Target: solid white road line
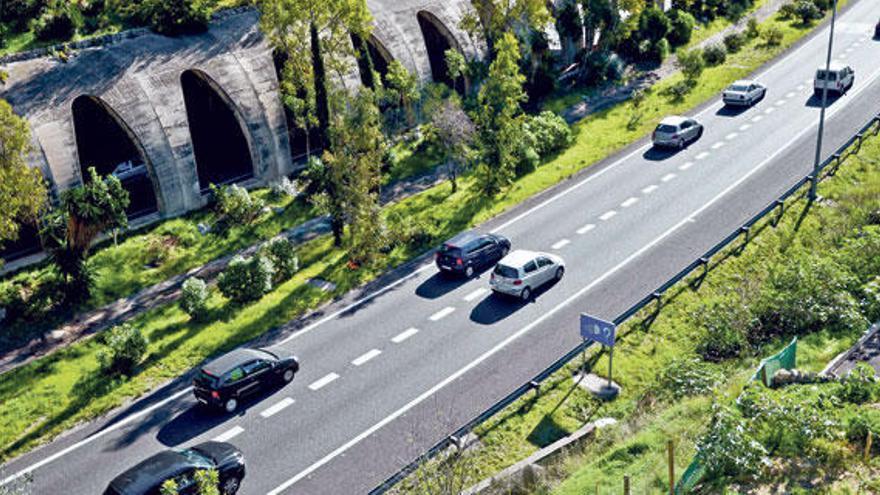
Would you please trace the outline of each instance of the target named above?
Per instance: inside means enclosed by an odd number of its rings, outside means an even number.
[[[694,164],[694,162],[688,161],[690,162],[686,162],[678,167],[679,170],[683,171],[687,170],[693,166]]]
[[[676,176],[677,175],[673,173],[669,173],[664,176],[661,179],[662,182],[667,182],[675,178]]]
[[[747,124],[744,124],[739,127],[739,131],[745,131],[752,127],[750,126],[752,125],[745,123]]]
[[[642,189],[641,192],[644,194],[650,194],[659,188],[659,186],[655,185],[651,185]]]
[[[606,221],[610,219],[616,215],[618,213],[614,210],[611,210],[601,215],[599,218],[602,221]]]
[[[725,136],[725,139],[728,140],[732,140],[736,138],[739,134],[736,132],[732,132]]]
[[[450,314],[455,311],[455,308],[450,306],[451,307],[446,307],[438,311],[428,318],[432,321],[438,321],[442,319]]]
[[[470,293],[463,298],[464,301],[469,302],[474,300],[480,297],[487,292],[487,289],[483,288],[479,288]]]
[[[371,360],[381,354],[381,351],[377,349],[372,349],[359,357],[355,359],[350,363],[356,366],[360,366]]]
[[[214,438],[213,441],[220,442],[226,442],[244,432],[244,428],[240,426],[235,426]]]
[[[391,341],[396,344],[399,344],[416,334],[419,330],[415,328],[410,328],[392,338]]]
[[[623,202],[622,202],[620,206],[624,208],[627,208],[633,205],[639,201],[639,199],[635,197],[631,197],[629,198]]]
[[[725,143],[723,142],[716,142],[718,143],[714,143],[711,147],[711,149],[715,150],[719,149],[724,146],[725,146]]]
[[[562,239],[551,246],[552,249],[557,250],[562,248],[569,244],[571,241],[568,239]]]
[[[712,154],[711,153],[707,151],[703,151],[696,155],[695,158],[697,160],[702,160],[710,156]]]
[[[268,418],[274,415],[283,410],[294,403],[294,399],[288,397],[283,399],[277,403],[263,410],[260,414],[263,418]]]
[[[675,232],[682,226],[693,221],[693,219],[738,187],[758,171],[763,168],[784,151],[788,150],[788,146],[782,146],[764,160],[717,195],[649,243],[639,249],[621,262],[558,305],[541,315],[535,320],[489,350],[430,389],[426,391],[399,409],[295,475],[271,491],[266,495],[277,495],[345,452],[389,423],[393,421],[440,390],[489,358],[560,310],[568,305],[646,252]],[[791,143],[795,142],[808,132],[812,131],[815,125],[809,125],[787,142]],[[876,72],[857,90],[853,93],[853,98],[870,84],[880,73]],[[827,119],[834,115],[842,106],[833,109]]]
[[[595,224],[587,224],[577,230],[576,233],[580,235],[583,235],[587,233],[595,228]]]
[[[308,388],[312,390],[312,391],[316,391],[320,389],[339,378],[339,375],[335,373],[330,373],[309,385]]]

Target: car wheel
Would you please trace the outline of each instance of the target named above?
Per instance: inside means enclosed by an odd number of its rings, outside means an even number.
[[[236,411],[238,404],[237,399],[233,398],[229,398],[224,404],[224,410],[228,413],[233,413]]]
[[[531,290],[529,287],[525,287],[522,291],[520,295],[520,298],[524,301],[529,301],[531,298]]]
[[[225,495],[234,495],[238,490],[240,486],[240,482],[238,478],[233,476],[224,481],[222,485],[222,493]]]
[[[695,141],[700,139],[703,134],[703,130],[704,130],[702,126],[700,126],[697,132],[697,134],[694,140]]]
[[[564,267],[558,267],[555,274],[555,279],[558,281],[562,279],[565,271]]]
[[[679,150],[683,150],[685,147],[685,140],[683,139],[681,139],[677,141],[675,145],[675,148]]]
[[[289,383],[293,380],[295,373],[293,369],[288,368],[288,369],[283,372],[282,378],[285,383]]]
[[[474,273],[474,270],[472,266],[468,266],[467,268],[466,266],[465,273],[464,271],[466,277],[469,278],[473,277]]]

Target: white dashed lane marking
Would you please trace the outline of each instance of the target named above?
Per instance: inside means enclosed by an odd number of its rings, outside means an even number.
[[[595,224],[588,224],[578,229],[576,232],[581,235],[585,234],[595,228]]]
[[[806,86],[803,84],[801,84],[796,87],[796,88],[798,91],[802,91],[804,90]]]
[[[756,123],[762,120],[763,118],[763,116],[759,115],[755,115],[751,120],[751,121]]]
[[[698,160],[702,160],[710,156],[710,152],[705,151],[696,155],[695,159]]]
[[[262,411],[260,414],[263,418],[268,418],[276,414],[294,403],[294,399],[288,397]]]
[[[562,248],[569,244],[571,241],[568,239],[563,239],[551,245],[552,249],[557,250]]]
[[[775,103],[776,106],[781,106],[785,104],[786,102],[786,100],[780,100],[776,102]]]
[[[618,213],[614,210],[610,210],[599,217],[600,220],[605,221],[609,220],[610,219],[616,215]]]
[[[659,188],[659,186],[655,185],[651,185],[645,188],[640,191],[644,194],[650,194]]]
[[[401,343],[416,334],[419,330],[415,328],[409,328],[391,339],[393,343],[397,344]]]
[[[739,134],[735,132],[733,132],[725,136],[725,139],[728,140],[732,140],[736,138]]]
[[[769,115],[775,111],[775,108],[771,107],[764,110],[764,113]]]
[[[432,321],[438,321],[442,319],[450,314],[455,311],[455,307],[447,307],[438,311],[428,318]]]
[[[355,359],[350,363],[356,366],[360,366],[371,360],[381,354],[381,351],[377,349],[372,349],[359,357]]]
[[[474,300],[478,298],[487,292],[487,289],[483,288],[479,288],[464,297],[464,301],[469,302]]]
[[[751,124],[744,124],[739,127],[739,131],[744,131],[748,130],[751,126]]]
[[[631,206],[638,202],[638,198],[634,197],[630,197],[622,203],[621,202],[621,207],[626,208]]]
[[[684,171],[690,168],[694,165],[694,162],[690,162],[690,161],[683,164],[678,167],[679,170]]]
[[[663,182],[667,182],[675,178],[676,176],[677,175],[673,173],[669,173],[662,177],[661,180]]]
[[[236,426],[232,428],[212,439],[217,442],[226,442],[244,432],[244,428],[240,426]]]
[[[785,95],[785,97],[788,99],[792,98],[797,95],[796,94],[795,92],[790,92]]]
[[[718,143],[714,143],[711,147],[711,149],[715,150],[719,149],[725,145],[725,143],[721,142],[716,142]]]
[[[309,385],[308,388],[312,390],[312,391],[316,391],[320,389],[339,378],[339,375],[335,373],[330,373]]]

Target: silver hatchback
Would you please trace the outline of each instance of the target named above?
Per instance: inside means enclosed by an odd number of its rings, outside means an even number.
[[[490,277],[490,286],[493,292],[521,298],[523,300],[530,300],[534,291],[544,285],[562,279],[565,270],[564,261],[559,257],[551,254],[521,250],[516,250],[505,257],[497,264]]]
[[[654,145],[660,147],[669,147],[678,149],[682,149],[690,143],[700,138],[703,132],[703,125],[691,118],[679,116],[665,117],[652,133],[652,140]]]

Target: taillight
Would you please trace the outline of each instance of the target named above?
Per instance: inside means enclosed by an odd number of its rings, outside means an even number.
[[[434,255],[435,259],[437,259],[441,256],[440,255],[439,251],[435,252]]]
[[[520,279],[518,279],[513,282],[513,285],[517,286],[522,284],[522,280]]]
[[[214,390],[216,391],[212,391],[211,394],[212,398],[219,400],[220,399],[220,395],[218,391]]]
[[[461,266],[463,265],[463,261],[462,258],[456,258],[456,264],[457,266]]]

